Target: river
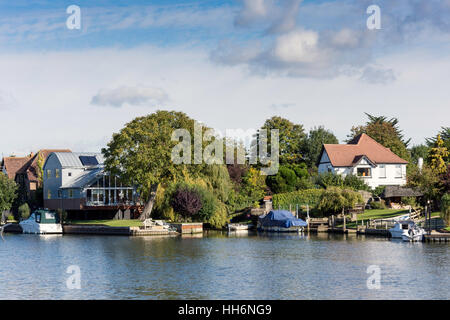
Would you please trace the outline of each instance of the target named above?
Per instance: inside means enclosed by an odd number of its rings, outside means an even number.
[[[450,245],[441,243],[407,243],[380,238],[351,235],[339,235],[323,234],[307,236],[297,235],[229,235],[219,232],[213,232],[208,235],[193,237],[131,237],[109,236],[45,236],[6,234],[0,242],[0,299],[238,299],[450,299]],[[74,288],[74,282],[69,279],[80,279],[80,289]],[[69,266],[75,266],[75,274],[67,273]]]

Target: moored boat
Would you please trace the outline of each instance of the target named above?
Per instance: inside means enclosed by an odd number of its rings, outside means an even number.
[[[62,234],[63,231],[59,216],[56,212],[46,209],[40,209],[33,212],[28,219],[21,221],[19,224],[23,231],[23,233],[32,234]]]
[[[414,221],[410,220],[400,220],[396,221],[394,227],[389,230],[392,238],[401,239],[404,241],[422,241],[425,234],[425,230],[416,225]]]
[[[282,210],[273,210],[265,215],[258,218],[258,230],[262,231],[277,232],[300,232],[308,225],[304,220],[296,218],[293,215],[290,211]]]

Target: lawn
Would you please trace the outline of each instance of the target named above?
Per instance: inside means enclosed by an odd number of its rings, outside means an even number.
[[[409,213],[409,210],[399,209],[372,209],[370,210],[365,210],[365,212],[361,214],[358,214],[357,219],[358,225],[361,225],[361,221],[364,220],[365,223],[369,219],[373,220],[378,219],[387,219],[403,215]],[[349,228],[356,228],[356,224],[355,222],[351,222],[349,221],[350,217],[347,216],[348,220],[346,221],[348,221],[346,225]],[[439,216],[441,212],[432,212],[432,217]]]
[[[67,224],[91,225],[104,225],[114,227],[132,227],[143,226],[142,221],[135,219],[133,220],[78,220],[68,221]]]

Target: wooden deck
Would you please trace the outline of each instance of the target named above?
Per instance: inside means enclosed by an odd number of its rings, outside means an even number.
[[[425,235],[424,237],[424,241],[427,242],[450,242],[450,233],[445,233],[433,232],[429,235]]]

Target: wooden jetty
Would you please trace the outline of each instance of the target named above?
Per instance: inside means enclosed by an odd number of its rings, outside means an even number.
[[[436,232],[432,232],[432,233],[428,235],[428,234],[424,236],[424,241],[427,242],[450,242],[450,233],[444,233]]]

